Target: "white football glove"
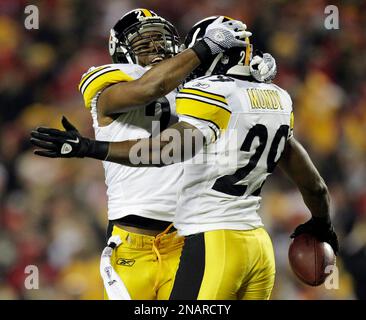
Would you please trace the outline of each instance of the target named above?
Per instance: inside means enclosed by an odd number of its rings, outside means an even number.
[[[272,55],[268,53],[264,53],[262,58],[260,55],[255,55],[252,59],[250,63],[250,72],[253,77],[258,81],[261,82],[270,83],[275,77],[277,73],[277,69],[276,62]]]
[[[244,47],[246,43],[242,40],[252,35],[252,33],[246,30],[247,26],[240,21],[233,20],[222,22],[225,17],[221,16],[212,23],[207,27],[203,40],[209,47],[213,55],[223,52],[228,49],[234,47]]]

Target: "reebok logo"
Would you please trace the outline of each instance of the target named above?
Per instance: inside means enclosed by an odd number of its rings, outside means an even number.
[[[135,261],[136,260],[131,259],[119,258],[117,261],[117,265],[125,266],[130,267],[134,265]]]
[[[210,85],[205,83],[197,82],[196,84],[192,85],[192,87],[196,87],[206,89],[210,87]]]

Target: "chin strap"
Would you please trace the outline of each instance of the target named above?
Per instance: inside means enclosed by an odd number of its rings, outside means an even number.
[[[218,62],[219,62],[223,55],[222,51],[221,53],[219,53],[213,61],[209,68],[208,69],[205,74],[205,76],[210,75],[212,75],[212,73]]]
[[[125,285],[114,269],[111,263],[111,258],[114,249],[118,247],[122,242],[121,238],[118,236],[111,236],[108,241],[108,245],[104,249],[101,256],[100,265],[100,273],[103,280],[104,286],[108,296],[109,300],[131,300],[130,296]]]

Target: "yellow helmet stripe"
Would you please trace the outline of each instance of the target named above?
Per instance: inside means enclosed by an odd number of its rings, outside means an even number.
[[[152,17],[152,14],[149,10],[145,9],[141,9],[143,12],[146,18],[147,17]]]
[[[250,41],[248,37],[245,38],[245,43],[247,44],[246,48],[245,57],[244,65],[248,66],[250,61],[249,62],[251,51],[250,53],[251,49]]]

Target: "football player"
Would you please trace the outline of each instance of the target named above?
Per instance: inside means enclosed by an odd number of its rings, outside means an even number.
[[[149,67],[178,53],[179,41],[177,31],[171,23],[147,9],[136,9],[124,15],[111,30],[109,49],[114,63],[90,69],[81,79],[79,89],[83,96],[86,107],[90,109],[97,139],[113,141],[154,136],[174,119],[174,106],[175,92],[167,94],[178,86],[187,75],[203,60],[209,58],[213,54],[233,45],[243,45],[235,38],[250,35],[242,24],[222,25],[218,20],[208,33],[206,39],[192,50],[187,50],[174,60],[160,65],[158,69],[152,70],[142,77]],[[161,170],[150,168],[128,168],[110,163],[104,163],[108,197],[108,217],[114,227],[112,235],[119,235],[123,240],[122,244],[115,252],[111,262],[126,285],[133,299],[142,299],[167,298],[169,293],[183,241],[183,237],[177,237],[173,229],[168,229],[172,221],[176,205],[176,182],[182,174],[182,169],[178,166]],[[222,35],[220,40],[212,40],[218,33]],[[61,152],[66,155],[69,147],[65,146]],[[238,31],[233,31],[232,26],[236,27]]]
[[[159,133],[158,125],[156,129],[151,125],[153,120],[160,120],[160,129],[166,128],[171,120],[171,114],[174,109],[174,93],[156,101],[152,101],[175,88],[201,61],[210,60],[212,55],[232,46],[243,46],[244,42],[235,40],[236,35],[247,38],[251,34],[245,30],[245,26],[235,21],[226,21],[226,24],[220,24],[220,19],[212,22],[205,30],[205,37],[193,45],[193,49],[186,50],[175,58],[167,60],[145,73],[146,69],[136,65],[151,66],[177,53],[177,35],[173,26],[164,19],[145,9],[139,9],[126,14],[111,31],[110,52],[115,63],[130,63],[128,64],[114,64],[91,69],[82,79],[79,87],[84,97],[86,106],[91,108],[97,140],[114,141],[153,137]],[[182,167],[178,164],[165,168],[143,168],[125,167],[109,162],[104,162],[108,192],[108,215],[114,226],[112,234],[121,236],[122,243],[117,249],[112,259],[113,265],[125,284],[133,299],[165,299],[169,297],[183,241],[170,226],[175,211],[176,201],[177,183],[182,175]],[[51,142],[40,141],[44,134],[54,142],[52,135],[58,136],[57,130],[45,131],[41,128],[34,135],[34,144],[49,150],[36,152],[41,155],[53,157],[59,156],[70,157],[74,156],[73,144],[78,144],[77,139],[70,139],[62,146],[57,156]],[[267,81],[276,74],[273,59],[263,57],[255,65],[259,67],[252,73],[264,78],[259,81]],[[90,143],[87,147],[99,159],[104,160],[105,149],[94,148]],[[220,31],[222,35],[214,50],[209,48],[213,38]],[[63,123],[66,129],[73,131],[73,127],[64,118]]]

